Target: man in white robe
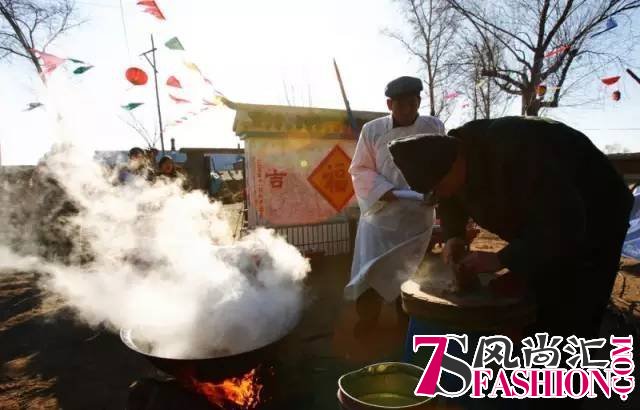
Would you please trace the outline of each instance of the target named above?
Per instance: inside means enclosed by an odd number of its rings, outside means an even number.
[[[417,198],[410,198],[413,194],[401,173],[394,163],[387,145],[391,140],[417,134],[441,134],[445,132],[444,125],[438,118],[418,115],[421,99],[422,81],[412,77],[401,77],[388,84],[386,89],[387,103],[391,115],[374,120],[364,125],[349,169],[361,213],[357,231],[350,281],[345,290],[345,299],[356,301],[359,320],[356,329],[357,333],[368,330],[376,325],[384,301],[392,302],[400,296],[400,286],[418,267],[424,256],[431,237],[434,215],[434,209]]]

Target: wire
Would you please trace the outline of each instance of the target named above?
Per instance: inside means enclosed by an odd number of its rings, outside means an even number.
[[[119,1],[120,7],[121,20],[122,22],[123,30],[127,52],[127,57],[130,63],[131,63],[131,51],[130,51],[128,35],[127,31],[123,4],[122,0]]]

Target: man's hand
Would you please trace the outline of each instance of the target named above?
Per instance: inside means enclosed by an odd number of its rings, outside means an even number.
[[[501,270],[503,267],[498,257],[497,253],[477,251],[479,252],[470,252],[460,263],[458,269],[466,274],[492,273]]]
[[[443,259],[446,264],[456,264],[460,262],[464,257],[466,253],[466,243],[464,239],[460,238],[452,238],[447,240],[444,247],[442,254]]]
[[[380,199],[383,201],[390,202],[396,201],[398,198],[394,195],[392,190],[388,190],[385,194],[384,193]]]

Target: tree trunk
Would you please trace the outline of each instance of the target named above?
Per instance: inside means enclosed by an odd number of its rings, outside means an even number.
[[[538,116],[540,108],[540,99],[537,98],[536,90],[527,89],[523,90],[522,99],[522,105],[521,114],[528,116]]]
[[[42,68],[31,46],[27,40],[24,34],[15,20],[15,16],[10,13],[1,3],[0,6],[0,12],[13,30],[19,42],[24,49],[30,60],[36,69],[40,78],[46,87],[47,83],[46,78]]]

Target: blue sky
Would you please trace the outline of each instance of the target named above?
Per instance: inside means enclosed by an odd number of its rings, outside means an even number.
[[[52,113],[45,110],[23,111],[30,102],[41,101],[62,111],[76,134],[95,150],[126,149],[145,142],[120,119],[125,113],[118,107],[129,102],[149,102],[133,112],[148,129],[153,130],[155,123],[152,86],[131,87],[123,77],[128,66],[138,66],[152,73],[139,54],[149,48],[149,34],[153,32],[159,45],[177,35],[187,50],[184,54],[159,47],[160,83],[173,74],[183,82],[186,90],[174,94],[196,100],[214,93],[181,63],[184,58],[196,63],[217,88],[233,101],[264,104],[286,104],[285,86],[291,103],[342,109],[343,104],[332,66],[334,56],[339,63],[353,109],[385,111],[384,86],[389,80],[401,75],[415,75],[420,67],[396,43],[380,34],[382,29],[402,27],[398,9],[390,0],[246,0],[224,1],[206,0],[156,1],[168,19],[163,23],[140,11],[135,0],[122,0],[122,15],[119,0],[78,0],[79,15],[87,19],[86,23],[49,47],[49,52],[60,56],[78,58],[89,62],[96,67],[80,77],[71,75],[72,68],[61,67],[52,74],[50,91],[44,93],[32,67],[18,59],[0,63],[0,118],[0,138],[3,165],[35,163],[59,135],[52,131]],[[609,144],[619,144],[634,151],[640,151],[640,126],[637,120],[640,107],[640,86],[625,74],[621,82],[622,102],[614,103],[594,73],[594,78],[584,84],[602,101],[589,107],[554,109],[547,114],[585,131],[599,147]],[[178,147],[216,147],[235,146],[239,141],[232,132],[233,111],[219,108],[199,115],[182,125],[170,128],[165,140],[175,136]],[[179,118],[194,108],[178,106],[167,98],[167,88],[161,88],[164,122]],[[462,117],[455,114],[446,125],[450,128],[461,124]],[[610,75],[619,74],[619,70],[612,68]],[[518,113],[517,102],[510,112]]]

